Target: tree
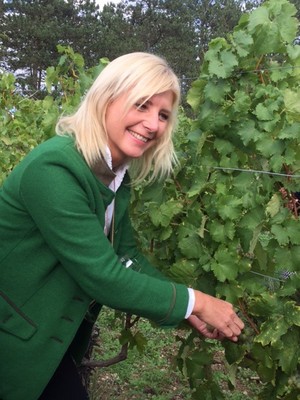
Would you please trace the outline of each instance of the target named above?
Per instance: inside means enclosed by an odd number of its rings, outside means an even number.
[[[79,49],[84,56],[87,64],[95,64],[96,51],[95,42],[95,36],[98,12],[99,12],[94,0],[82,0],[74,1],[54,0],[50,3],[46,0],[13,0],[9,1],[1,0],[0,5],[0,35],[2,42],[2,51],[6,50],[6,54],[3,58],[3,66],[7,69],[16,73],[21,72],[21,78],[19,82],[24,87],[35,90],[40,90],[45,70],[48,66],[56,64],[58,57],[57,44],[70,45],[75,49]]]
[[[237,23],[243,11],[256,7],[262,0],[142,0],[138,2],[131,0],[124,0],[117,4],[110,3],[100,12],[94,0],[54,0],[50,2],[43,0],[0,0],[0,35],[5,69],[12,71],[25,71],[29,78],[18,80],[31,89],[40,90],[45,68],[55,64],[58,58],[57,45],[69,45],[83,56],[87,66],[95,65],[102,56],[111,60],[125,53],[136,51],[147,51],[164,56],[181,79],[184,93],[188,90],[191,82],[197,78],[204,54],[211,39],[219,36],[224,37]]]
[[[243,12],[248,11],[258,6],[264,0],[248,0],[244,1],[240,0],[205,0],[197,1],[192,1],[193,5],[193,10],[195,17],[195,27],[198,39],[198,56],[200,60],[200,64],[202,64],[204,55],[208,48],[208,44],[213,38],[220,37],[225,37],[227,33],[232,31],[237,24]]]
[[[104,55],[110,59],[130,51],[149,51],[160,55],[166,58],[181,79],[184,92],[188,89],[190,83],[198,74],[199,66],[203,60],[203,56],[211,39],[218,36],[224,36],[234,28],[243,12],[253,8],[260,4],[261,0],[200,0],[142,0],[138,2],[131,0],[124,0],[117,5],[111,4],[104,7],[100,17],[102,27],[100,32],[105,32],[98,47],[104,50]]]

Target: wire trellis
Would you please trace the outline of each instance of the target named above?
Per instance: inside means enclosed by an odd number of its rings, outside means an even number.
[[[251,169],[233,168],[229,167],[225,167],[219,166],[220,167],[215,166],[211,166],[210,168],[220,170],[236,171],[240,172],[253,173],[264,174],[276,176],[287,177],[293,179],[300,179],[300,175],[296,174],[291,174],[279,173],[268,171],[257,170]]]

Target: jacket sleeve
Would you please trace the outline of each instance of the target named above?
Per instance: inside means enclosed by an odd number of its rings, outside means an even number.
[[[123,267],[117,255],[103,232],[103,216],[95,215],[93,202],[104,204],[99,192],[95,188],[96,183],[92,183],[90,178],[81,165],[72,162],[63,154],[56,152],[46,153],[30,162],[26,167],[21,178],[20,189],[20,196],[26,209],[43,238],[60,264],[90,298],[110,307],[148,318],[160,325],[175,326],[184,318],[188,302],[188,291],[185,286],[164,280],[146,264],[144,266],[147,275]]]

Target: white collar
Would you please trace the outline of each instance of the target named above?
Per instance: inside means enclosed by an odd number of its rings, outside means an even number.
[[[127,163],[122,165],[115,171],[113,171],[116,175],[112,182],[110,183],[109,188],[115,192],[117,191],[120,186],[129,167],[129,163]],[[112,164],[112,157],[111,152],[108,146],[106,146],[104,157],[105,160],[107,164],[111,170],[113,169]]]

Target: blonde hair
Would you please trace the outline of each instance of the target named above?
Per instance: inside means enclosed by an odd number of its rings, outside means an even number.
[[[56,132],[59,135],[69,134],[74,136],[76,145],[90,167],[103,157],[108,141],[105,120],[107,105],[127,91],[128,95],[125,106],[126,111],[141,99],[147,100],[154,95],[170,90],[173,94],[173,107],[166,130],[156,145],[150,148],[139,158],[133,159],[130,164],[130,174],[135,184],[140,182],[151,172],[150,181],[168,175],[172,170],[176,157],[172,140],[172,133],[175,128],[178,106],[180,99],[180,88],[178,79],[165,60],[155,55],[141,52],[135,52],[117,58],[107,65],[96,79],[75,113],[69,116],[62,116],[57,123]]]

